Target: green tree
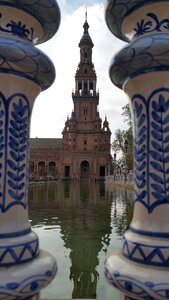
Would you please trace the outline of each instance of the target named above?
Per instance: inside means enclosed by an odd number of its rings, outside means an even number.
[[[133,140],[132,121],[132,117],[130,108],[129,104],[126,104],[122,109],[122,115],[124,118],[124,122],[126,122],[128,126],[128,129],[126,130],[117,129],[115,133],[115,138],[112,144],[112,149],[115,153],[119,153],[121,154],[121,158],[118,160],[118,164],[127,167],[127,169],[128,171],[133,169]],[[128,143],[127,152],[126,150],[125,143],[126,139]]]
[[[132,127],[132,118],[131,111],[129,103],[127,104],[123,107],[122,108],[123,112],[122,113],[123,118],[124,116],[124,122],[126,122],[131,129]]]

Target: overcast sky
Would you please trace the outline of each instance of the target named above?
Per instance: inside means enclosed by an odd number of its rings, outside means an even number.
[[[110,81],[108,72],[111,59],[115,53],[126,44],[114,37],[107,27],[104,18],[104,7],[106,1],[84,0],[58,0],[61,12],[61,22],[59,30],[52,39],[39,47],[43,51],[52,59],[56,69],[56,78],[54,83],[50,88],[39,95],[35,102],[32,116],[31,127],[31,137],[44,137],[61,138],[64,126],[67,116],[71,116],[73,105],[71,94],[75,86],[75,82],[74,78],[77,67],[80,60],[80,51],[78,44],[83,34],[83,26],[85,19],[85,9],[87,4],[89,32],[94,44],[93,53],[93,61],[97,75],[97,87],[100,93],[99,110],[103,122],[106,114],[112,133],[112,141],[113,139],[115,130],[119,128],[125,129],[126,127],[121,116],[122,108],[128,101],[127,97],[124,92],[114,86]]]

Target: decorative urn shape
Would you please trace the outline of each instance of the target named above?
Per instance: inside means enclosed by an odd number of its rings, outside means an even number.
[[[134,150],[134,171],[135,177],[134,196],[134,211],[133,218],[128,231],[124,235],[123,249],[120,252],[109,257],[105,263],[105,273],[108,280],[112,285],[120,289],[122,293],[122,298],[129,299],[169,299],[169,293],[169,182],[169,18],[168,14],[169,8],[169,1],[150,1],[136,0],[130,1],[108,0],[106,10],[106,21],[109,28],[115,36],[129,43],[128,45],[115,55],[111,63],[110,70],[110,78],[115,85],[124,90],[129,97],[133,120]]]
[[[39,249],[39,243],[37,235],[32,231],[28,218],[28,184],[29,140],[30,120],[34,102],[39,93],[49,87],[53,82],[55,78],[55,70],[52,62],[48,57],[35,47],[35,45],[46,41],[52,37],[58,29],[60,21],[60,11],[56,1],[50,0],[41,0],[37,1],[29,0],[4,0],[0,2],[0,283],[0,299],[38,299],[40,290],[51,282],[56,273],[57,267],[56,263],[53,257],[44,251]]]

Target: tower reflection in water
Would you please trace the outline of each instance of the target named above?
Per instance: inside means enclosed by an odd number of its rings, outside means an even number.
[[[35,228],[39,226],[51,230],[56,226],[60,226],[60,233],[61,237],[64,242],[64,248],[69,249],[70,267],[69,279],[73,284],[71,298],[98,298],[97,291],[97,284],[102,274],[99,274],[99,261],[101,256],[105,258],[108,248],[110,247],[113,231],[120,237],[126,229],[130,221],[126,216],[128,213],[128,206],[122,202],[123,209],[124,213],[121,214],[117,213],[117,207],[121,202],[117,202],[117,198],[120,199],[121,191],[114,190],[110,191],[105,190],[104,182],[95,182],[83,181],[81,182],[63,182],[30,185],[29,190],[29,206],[30,218],[32,221],[32,226]],[[55,297],[57,297],[57,281],[56,279]],[[59,260],[56,253],[51,253],[56,257],[59,265]],[[62,298],[65,298],[64,293],[66,286],[63,286],[63,294]],[[100,268],[103,273],[103,266]],[[125,195],[121,195],[123,200]],[[113,251],[111,247],[110,252]],[[54,235],[53,239],[56,240]],[[112,297],[112,288],[111,295]]]

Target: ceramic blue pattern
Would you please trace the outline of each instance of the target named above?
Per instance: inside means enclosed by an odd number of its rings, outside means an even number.
[[[124,236],[123,250],[107,258],[105,265],[105,274],[109,282],[122,292],[122,297],[126,300],[140,299],[151,300],[157,299],[160,300],[169,299],[169,224],[168,220],[169,202],[169,86],[168,76],[169,72],[169,19],[167,15],[169,0],[132,0],[107,0],[106,21],[109,28],[115,36],[125,41],[130,41],[130,44],[121,50],[112,60],[110,70],[110,77],[113,83],[118,87],[125,90],[126,93],[130,98],[133,119],[134,147],[134,173],[135,181],[134,190],[135,194],[133,218],[129,230]]]
[[[10,246],[11,245],[0,246],[0,267],[7,267],[18,264],[23,263],[25,263],[32,260],[33,259],[39,254],[39,242],[37,237],[36,239],[32,240],[32,241],[14,245]],[[6,259],[7,257],[8,259],[8,260]],[[10,256],[10,261],[9,259]],[[26,257],[25,255],[26,253]]]
[[[5,233],[1,233],[0,235],[0,239],[5,238],[7,239],[11,238],[15,237],[13,238],[18,237],[20,237],[24,235],[29,234],[31,232],[31,228],[27,228],[27,229],[15,232]]]
[[[43,36],[38,40],[34,40],[35,44],[39,44],[45,42],[51,38],[53,37],[53,36],[57,31],[59,27],[60,23],[60,19],[61,19],[59,6],[55,0],[2,0],[4,1],[0,1],[0,6],[5,4],[7,6],[15,7],[28,13],[33,16],[40,22],[44,32]]]
[[[168,268],[169,266],[169,247],[165,246],[156,246],[141,244],[136,242],[132,242],[125,239],[123,246],[123,250],[122,252],[124,257],[132,261],[146,265],[152,266],[156,266]]]
[[[169,71],[169,35],[165,33],[156,34],[149,36],[144,36],[139,38],[135,40],[128,46],[122,49],[113,59],[111,63],[110,71],[110,77],[113,83],[117,86],[122,89],[124,84],[128,79],[147,73],[161,71]]]
[[[157,16],[153,13],[149,13],[145,16],[150,17],[150,20],[145,22],[145,20],[143,19],[139,22],[137,22],[137,27],[133,30],[137,33],[133,36],[138,37],[145,34],[146,33],[152,33],[164,31],[162,30],[165,29],[169,30],[169,19],[165,19],[160,21]]]
[[[51,38],[56,32],[59,26],[60,20],[60,11],[57,2],[53,0],[0,0],[0,75],[1,79],[0,102],[0,203],[1,223],[0,246],[0,299],[23,300],[39,299],[40,290],[49,284],[55,276],[57,270],[57,266],[54,258],[46,252],[39,249],[39,243],[37,235],[31,231],[27,210],[29,142],[30,117],[35,98],[41,91],[50,87],[54,81],[55,77],[55,67],[49,58],[34,45],[44,42]]]
[[[55,262],[52,270],[49,270],[44,273],[35,275],[23,280],[24,281],[19,282],[15,281],[7,283],[4,287],[0,283],[0,298],[3,299],[7,299],[7,297],[12,297],[8,299],[11,299],[16,300],[27,299],[31,299],[31,295],[30,294],[34,294],[39,293],[40,289],[48,284],[49,284],[55,275],[57,270],[57,266]],[[30,295],[28,298],[27,295]]]
[[[0,134],[1,132],[0,141],[0,164],[1,170],[3,166],[4,172],[0,174],[1,178],[0,195],[0,208],[2,212],[6,212],[9,208],[15,205],[20,205],[25,208],[27,207],[26,190],[27,189],[26,184],[25,177],[27,173],[27,162],[28,140],[29,134],[27,124],[30,116],[30,112],[29,102],[25,95],[21,94],[14,94],[7,99],[0,91]],[[9,187],[7,190],[7,185]]]
[[[53,64],[49,58],[41,51],[33,46],[27,43],[23,43],[5,38],[0,38],[0,72],[10,73],[15,74],[19,76],[27,78],[31,80],[40,85],[41,89],[44,90],[48,88],[54,82],[55,76],[55,69]],[[25,70],[24,74],[23,72],[15,71],[13,65],[15,61],[16,66],[20,69],[24,69]],[[7,66],[8,64],[8,70]]]
[[[109,0],[107,1],[106,14],[106,22],[108,27],[113,34],[120,39],[124,41],[129,41],[126,36],[123,35],[122,28],[122,23],[126,17],[132,13],[132,12],[145,5],[154,3],[154,1],[152,0]],[[167,2],[167,0],[157,0],[156,3],[165,2]]]
[[[143,281],[136,279],[136,278],[120,274],[120,272],[118,271],[111,272],[108,265],[105,265],[105,275],[110,284],[118,288],[124,292],[129,296],[131,296],[131,298],[136,297],[136,299],[143,299],[147,300],[160,299],[169,299],[169,283],[167,282],[157,283],[149,281]]]
[[[135,191],[136,195],[135,203],[138,201],[145,206],[149,213],[152,213],[156,207],[165,203],[169,203],[169,132],[169,101],[167,95],[169,95],[169,88],[160,88],[153,91],[146,100],[142,95],[138,94],[133,96],[132,101],[134,113],[134,142],[135,140],[134,153],[135,179],[136,189]],[[150,123],[150,113],[152,118]],[[149,139],[152,134],[152,140]]]
[[[17,22],[11,20],[11,22],[6,24],[6,26],[5,27],[0,25],[0,31],[7,33],[11,33],[16,36],[20,37],[27,40],[31,42],[33,42],[33,35],[34,31],[33,28],[28,29],[24,23],[23,25],[21,21]],[[0,17],[1,19],[2,15],[0,12]]]
[[[169,238],[169,234],[168,231],[164,232],[155,231],[145,230],[137,229],[131,226],[129,226],[129,230],[132,232],[137,234],[146,236],[152,238],[152,237],[163,238]]]

